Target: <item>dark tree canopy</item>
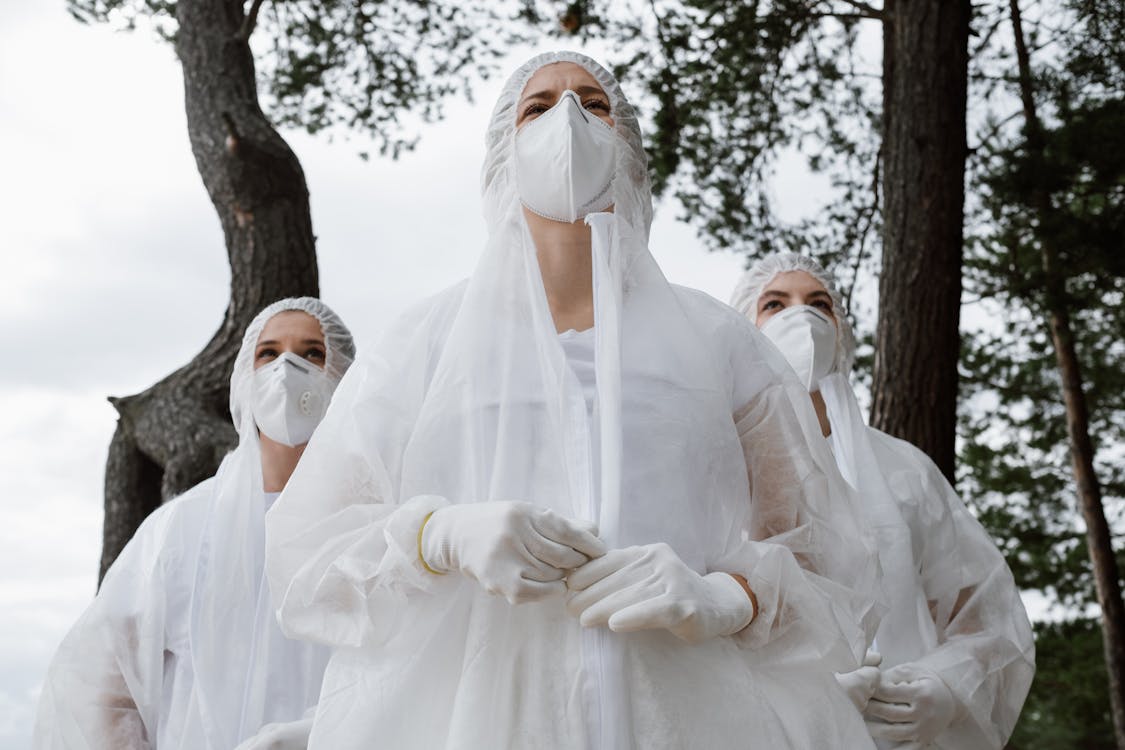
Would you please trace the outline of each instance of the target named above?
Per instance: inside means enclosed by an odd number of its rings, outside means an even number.
[[[1125,636],[1120,589],[1121,554],[1111,540],[1122,532],[1121,513],[1125,508],[1125,398],[1125,317],[1120,306],[1125,296],[1125,100],[1121,63],[1125,58],[1125,7],[1120,3],[1063,2],[1048,5],[1009,3],[1013,20],[1028,10],[1018,82],[998,77],[997,88],[1015,87],[1017,119],[993,116],[984,125],[994,136],[982,142],[973,174],[978,196],[966,266],[966,288],[993,321],[965,344],[962,479],[979,501],[982,521],[1005,541],[1017,580],[1075,611],[1100,603],[1102,632],[1087,645],[1085,661],[1097,660],[1097,693],[1078,687],[1075,667],[1053,658],[1042,659],[1020,732],[1021,747],[1111,747],[1123,741],[1122,648]],[[1089,626],[1041,627],[1048,646],[1057,642],[1063,632],[1085,639]],[[1057,696],[1069,682],[1070,704],[1062,709]],[[1095,646],[1104,638],[1104,653],[1100,659]]]
[[[834,0],[785,0],[729,3],[718,0],[683,0],[627,5],[591,0],[569,5],[567,11],[580,21],[573,33],[580,38],[611,38],[617,51],[610,63],[631,93],[651,113],[646,133],[655,192],[678,200],[683,216],[712,248],[725,248],[755,256],[782,249],[814,253],[831,265],[871,254],[879,229],[880,35],[881,11],[863,3]],[[820,214],[795,222],[783,221],[775,211],[772,186],[782,156],[796,157],[798,150],[813,171],[823,175],[834,197]],[[538,13],[549,22],[551,5]]]
[[[428,123],[442,116],[442,104],[451,94],[471,95],[472,83],[495,74],[497,61],[512,44],[525,37],[515,19],[519,10],[514,2],[462,3],[451,0],[315,0],[229,0],[230,12],[240,17],[237,34],[250,44],[256,66],[258,91],[273,125],[317,132],[340,128],[373,137],[381,153],[394,155],[417,142],[417,131],[403,120],[408,114]],[[177,0],[67,0],[71,14],[84,23],[107,22],[126,29],[149,28],[173,42],[179,30]]]

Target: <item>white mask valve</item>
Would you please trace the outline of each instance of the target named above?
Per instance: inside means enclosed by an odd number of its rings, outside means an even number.
[[[272,440],[291,447],[306,443],[323,417],[335,387],[333,380],[322,370],[314,364],[289,352],[284,352],[273,361],[254,371],[251,410],[259,430]]]

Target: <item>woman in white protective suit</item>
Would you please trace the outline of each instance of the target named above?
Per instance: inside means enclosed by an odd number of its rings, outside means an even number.
[[[835,469],[804,394],[779,355],[744,318],[704,294],[668,285],[646,248],[652,204],[635,114],[610,73],[584,55],[556,52],[534,58],[513,73],[491,118],[482,182],[490,239],[472,277],[411,311],[352,368],[280,500],[267,515],[267,570],[284,631],[334,647],[309,745],[313,749],[557,748],[779,748],[872,747],[861,720],[822,664],[854,669],[862,652],[876,561],[867,547],[842,542],[858,533],[858,506]]]
[[[733,295],[731,305],[754,321],[781,350],[809,391],[824,433],[844,477],[857,489],[880,553],[888,608],[878,629],[874,649],[882,655],[863,668],[838,677],[866,720],[880,747],[985,750],[1003,748],[1015,724],[1034,675],[1034,646],[1031,628],[1011,573],[1000,552],[928,456],[913,445],[865,425],[848,379],[856,346],[841,298],[828,275],[814,260],[798,255],[776,254],[759,261],[742,278]]]
[[[288,298],[266,307],[248,327],[234,364],[230,390],[230,411],[239,433],[239,445],[225,457],[216,475],[151,513],[108,571],[96,597],[63,642],[52,663],[41,695],[34,747],[57,750],[144,748],[198,750],[304,747],[329,652],[321,646],[285,638],[277,626],[264,578],[264,514],[288,479],[337,384],[355,356],[351,335],[340,319],[318,299]]]

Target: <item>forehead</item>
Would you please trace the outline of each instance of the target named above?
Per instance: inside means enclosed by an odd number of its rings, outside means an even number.
[[[604,91],[594,76],[580,65],[570,62],[559,62],[548,64],[538,69],[531,77],[520,94],[520,98],[543,91],[558,93],[569,89],[577,92],[581,88],[593,88],[604,94]]]
[[[259,342],[269,340],[277,340],[292,337],[303,339],[322,339],[323,335],[319,321],[311,315],[303,311],[297,310],[279,312],[267,321],[259,337]]]
[[[828,292],[823,284],[807,272],[799,270],[794,270],[777,274],[767,285],[764,291],[775,291],[793,294],[809,295],[815,292]]]

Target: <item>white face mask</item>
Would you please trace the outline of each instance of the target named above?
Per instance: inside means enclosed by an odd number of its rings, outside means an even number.
[[[323,417],[336,384],[325,372],[314,364],[289,352],[284,352],[273,361],[254,371],[251,411],[259,430],[275,442],[290,446],[305,444]]]
[[[612,127],[583,108],[577,94],[565,90],[558,103],[519,130],[515,140],[515,162],[518,194],[524,206],[538,215],[557,221],[571,223],[593,212],[606,210],[614,203],[610,189],[615,167],[615,136]]]
[[[774,315],[760,329],[778,348],[795,371],[802,384],[811,392],[819,390],[819,381],[832,371],[835,358],[837,329],[835,324],[825,313],[810,306],[798,305],[789,307]]]

